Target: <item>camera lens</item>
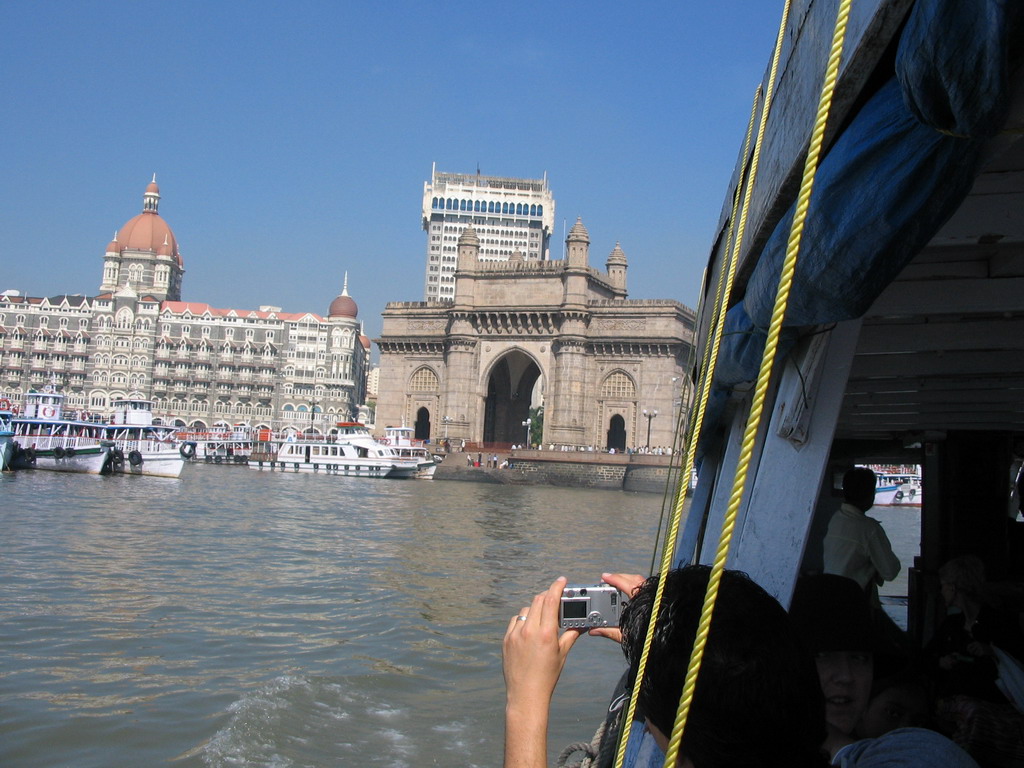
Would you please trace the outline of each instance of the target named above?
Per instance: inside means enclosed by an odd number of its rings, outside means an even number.
[[[579,595],[583,596],[587,595],[587,589],[584,588],[579,590]]]

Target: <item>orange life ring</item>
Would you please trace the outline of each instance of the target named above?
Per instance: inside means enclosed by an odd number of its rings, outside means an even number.
[[[5,398],[0,399],[0,410],[10,410],[11,404],[9,400]]]
[[[56,409],[52,406],[42,406],[40,409],[40,413],[41,417],[46,419],[53,418],[56,414]]]

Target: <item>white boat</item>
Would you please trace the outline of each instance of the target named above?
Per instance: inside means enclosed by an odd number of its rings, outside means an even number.
[[[412,478],[420,468],[417,460],[403,458],[391,447],[374,440],[364,425],[357,422],[339,422],[328,436],[306,436],[293,433],[283,440],[258,440],[249,459],[249,467],[292,472],[307,472],[346,476],[382,478]]]
[[[94,421],[77,418],[78,414],[66,414],[73,418],[65,418],[63,405],[65,397],[51,382],[42,391],[25,393],[24,413],[11,419],[15,444],[11,464],[16,469],[32,468],[66,472],[100,474],[106,466],[113,444],[105,439],[104,425]]]
[[[870,467],[876,474],[876,485],[875,506],[921,506],[923,497],[921,479],[919,471],[888,471],[882,468]]]
[[[179,430],[178,437],[182,440],[195,446],[187,458],[197,461],[220,464],[246,464],[257,437],[265,442],[271,440],[271,431],[264,428],[253,428],[246,424],[237,424],[233,426],[214,427],[210,430]]]
[[[409,427],[385,427],[386,436],[381,442],[392,447],[400,457],[415,460],[418,467],[414,477],[421,479],[432,479],[437,467],[440,463],[440,459],[428,451],[423,441],[414,439],[414,430]]]
[[[11,411],[10,402],[6,399],[0,399],[0,471],[5,471],[11,468],[11,459],[14,447],[14,433],[12,424],[13,412]]]
[[[126,398],[113,400],[112,404],[114,411],[110,424],[104,427],[105,437],[115,445],[111,453],[110,468],[112,472],[128,474],[178,478],[181,473],[189,450],[186,443],[180,443],[176,440],[174,427],[153,424],[152,402],[134,394]]]

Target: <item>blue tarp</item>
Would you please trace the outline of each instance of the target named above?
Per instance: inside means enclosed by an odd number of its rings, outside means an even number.
[[[820,163],[809,207],[778,355],[782,356],[793,346],[802,329],[859,317],[955,211],[969,191],[978,171],[984,142],[1001,128],[1009,103],[1009,73],[1021,47],[1021,3],[1002,0],[931,0],[916,3],[900,38],[894,75],[866,102]],[[709,432],[716,429],[729,392],[736,384],[756,379],[794,214],[792,206],[768,239],[747,284],[745,299],[728,311],[719,359],[697,455],[704,455]]]

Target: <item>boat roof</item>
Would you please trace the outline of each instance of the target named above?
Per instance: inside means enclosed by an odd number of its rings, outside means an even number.
[[[836,426],[836,437],[872,441],[912,441],[920,437],[939,439],[946,430],[1024,430],[1024,215],[1024,67],[1010,77],[1008,120],[999,132],[984,142],[977,176],[949,218],[882,289],[866,309]],[[796,197],[798,177],[816,104],[808,93],[798,93],[774,104],[762,150],[772,161],[761,165],[752,197],[751,214],[729,305],[750,304],[755,273],[772,235]],[[910,4],[904,0],[870,0],[854,7],[851,29],[826,138],[826,148],[851,124],[901,31]],[[799,13],[790,25],[794,42],[783,53],[779,76],[792,93],[795,74],[807,65],[813,48],[822,48],[819,40],[800,40]],[[713,304],[717,275],[724,262],[725,243],[738,171],[723,202],[719,239],[712,249],[702,301],[705,307]],[[839,250],[831,253],[801,254],[801,258],[831,259],[839,270],[847,254]],[[806,284],[792,289],[803,298],[816,288]],[[707,336],[710,311],[700,317],[702,335]],[[838,317],[818,322],[818,328],[847,318]],[[737,162],[737,169],[748,167],[749,153]],[[873,183],[888,184],[884,168]],[[864,220],[859,225],[870,229],[876,222]],[[819,88],[820,78],[806,78]],[[822,5],[812,0],[802,5]]]

